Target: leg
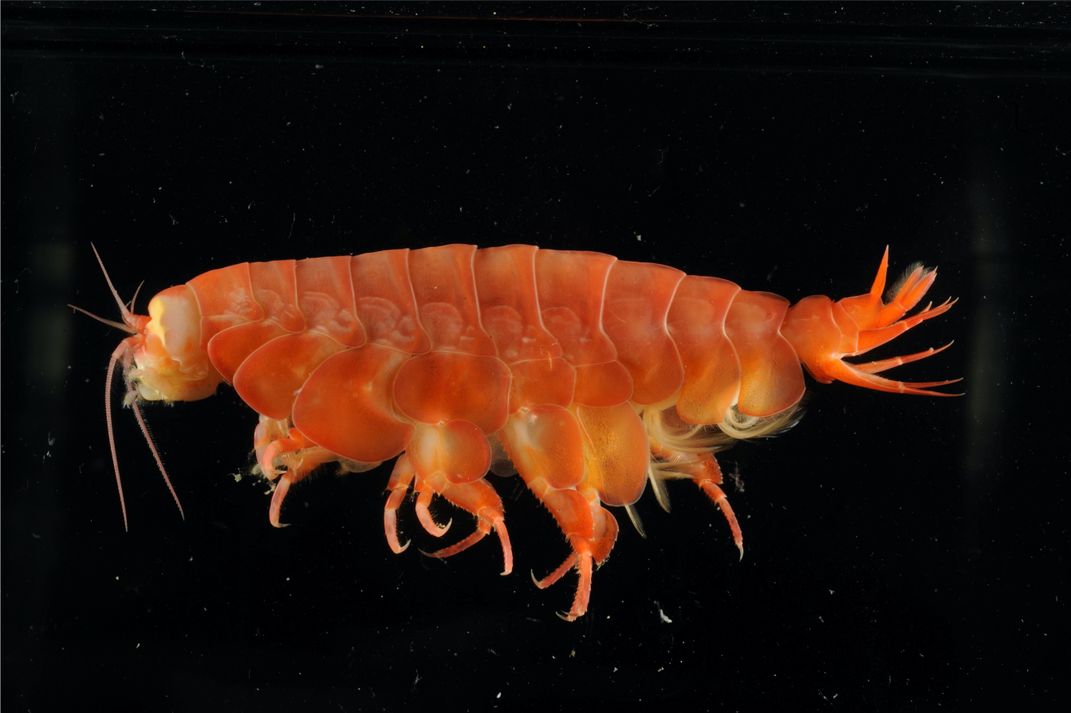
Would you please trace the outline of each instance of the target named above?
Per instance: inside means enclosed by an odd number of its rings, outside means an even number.
[[[618,531],[617,522],[611,513],[602,507],[598,489],[587,483],[587,471],[585,459],[585,435],[574,413],[560,406],[546,405],[523,409],[512,416],[499,435],[504,449],[529,489],[550,511],[569,544],[571,551],[562,564],[542,579],[532,578],[538,588],[547,588],[575,568],[579,574],[577,588],[571,607],[563,617],[571,622],[586,612],[590,598],[594,566],[605,561],[613,547]]]
[[[269,522],[275,527],[284,527],[280,520],[281,508],[291,485],[303,479],[318,466],[336,459],[335,455],[324,449],[313,444],[297,428],[288,428],[285,421],[270,419],[262,416],[255,433],[254,441],[259,469],[266,479],[276,483],[269,509]],[[279,467],[285,470],[279,475]]]
[[[712,453],[700,454],[698,463],[693,467],[692,474],[693,482],[702,489],[719,508],[724,516],[731,530],[734,542],[738,549],[741,560],[744,553],[742,532],[727,496],[720,486],[724,479],[721,469]]]
[[[450,525],[440,526],[434,522],[428,507],[433,496],[440,495],[456,506],[471,513],[477,520],[477,529],[468,536],[455,544],[427,554],[434,557],[445,558],[463,551],[480,541],[494,528],[503,549],[504,567],[502,574],[509,574],[512,570],[512,548],[504,522],[504,515],[501,500],[494,489],[482,479],[464,483],[454,483],[439,470],[423,477],[417,474],[408,455],[404,453],[397,462],[388,487],[390,493],[384,511],[384,526],[388,543],[394,553],[400,553],[408,547],[408,542],[403,545],[398,542],[396,512],[404,498],[410,483],[415,481],[418,494],[417,513],[423,527],[432,535],[443,536]]]
[[[511,574],[513,565],[511,545],[505,525],[502,502],[495,489],[482,479],[464,483],[454,483],[439,471],[430,477],[422,480],[422,485],[431,491],[443,497],[454,505],[472,514],[477,520],[476,530],[466,537],[454,544],[433,552],[424,553],[432,557],[443,558],[462,552],[482,540],[493,528],[499,538],[503,553],[504,562],[503,575]]]
[[[426,479],[418,477],[416,481],[417,500],[415,508],[418,520],[425,530],[434,537],[443,537],[452,525],[452,518],[444,525],[437,524],[430,512],[429,507],[435,492]]]
[[[410,542],[408,541],[403,545],[399,542],[397,534],[397,511],[403,501],[415,474],[409,462],[407,455],[403,454],[397,461],[393,470],[387,489],[390,493],[384,508],[384,524],[385,536],[389,546],[395,554],[400,554],[408,548]]]
[[[742,559],[744,550],[742,532],[727,496],[720,486],[724,480],[722,472],[713,453],[708,451],[694,453],[671,450],[664,446],[652,451],[661,461],[652,465],[651,478],[662,480],[670,479],[689,478],[716,504],[728,523],[733,539]]]
[[[566,621],[574,621],[586,612],[590,599],[594,565],[605,562],[613,548],[618,532],[618,524],[613,515],[601,505],[597,491],[592,488],[584,488],[584,495],[574,489],[557,489],[550,487],[541,477],[525,481],[533,493],[552,513],[566,537],[572,551],[556,569],[541,579],[532,578],[537,588],[544,589],[554,584],[575,567],[578,574],[577,590],[568,613],[558,615]]]

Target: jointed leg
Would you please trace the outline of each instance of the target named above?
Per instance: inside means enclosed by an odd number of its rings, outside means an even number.
[[[618,524],[613,515],[601,505],[596,490],[586,488],[583,495],[575,489],[557,489],[550,487],[542,477],[525,481],[532,491],[552,513],[566,537],[572,551],[556,569],[541,579],[533,578],[535,585],[541,589],[551,586],[575,567],[578,574],[577,589],[569,612],[559,615],[567,621],[574,621],[586,612],[590,599],[594,565],[601,564],[608,558],[618,535]]]
[[[304,479],[312,470],[325,463],[336,460],[336,455],[312,443],[297,428],[288,428],[285,421],[270,419],[262,416],[255,433],[254,441],[259,469],[266,479],[276,483],[269,509],[269,520],[273,527],[284,527],[280,520],[281,508],[292,484]],[[279,474],[280,466],[285,470]]]
[[[654,464],[651,472],[652,478],[664,479],[679,478],[690,478],[718,507],[729,525],[733,539],[742,559],[744,550],[742,532],[737,519],[726,494],[720,486],[725,481],[721,469],[713,453],[709,452],[694,453],[670,450],[663,447],[653,453],[662,461]]]
[[[478,520],[475,531],[455,544],[425,554],[435,557],[444,558],[460,553],[480,541],[493,529],[498,535],[503,552],[504,566],[503,574],[509,574],[512,570],[513,559],[511,545],[505,523],[502,503],[496,491],[482,479],[466,483],[454,483],[439,470],[426,477],[418,476],[408,455],[403,454],[397,462],[388,487],[390,493],[384,511],[384,525],[388,544],[395,553],[403,552],[409,545],[408,541],[403,545],[398,541],[396,513],[402,502],[410,484],[415,482],[415,489],[418,495],[416,506],[417,515],[424,529],[434,536],[442,536],[450,526],[439,526],[432,517],[429,508],[433,495],[440,495],[454,505],[472,514]]]
[[[476,528],[471,534],[454,544],[435,551],[424,553],[432,557],[443,558],[462,552],[480,541],[493,529],[499,538],[503,553],[504,566],[501,574],[506,575],[512,572],[513,562],[511,545],[505,524],[502,501],[492,486],[482,479],[464,483],[454,483],[439,471],[429,478],[421,480],[423,486],[440,495],[454,505],[474,515],[476,519]]]
[[[387,489],[390,493],[384,508],[384,527],[386,539],[391,550],[396,554],[404,552],[411,542],[407,541],[404,545],[400,544],[397,533],[397,511],[403,501],[415,474],[412,468],[407,455],[403,454],[397,461],[393,470]]]

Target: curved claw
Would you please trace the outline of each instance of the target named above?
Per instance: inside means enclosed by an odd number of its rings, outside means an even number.
[[[720,486],[709,480],[703,480],[698,483],[703,491],[720,510],[725,518],[730,528],[734,543],[738,549],[741,562],[744,555],[742,531],[727,496]]]
[[[586,613],[590,599],[593,568],[593,559],[590,552],[581,552],[578,558],[577,566],[579,578],[572,606],[563,620],[571,622],[582,616]]]
[[[404,545],[399,542],[397,531],[397,511],[405,497],[412,477],[404,467],[396,468],[389,486],[390,493],[384,507],[384,532],[389,547],[396,554],[401,554],[409,547],[410,541],[406,541]]]
[[[429,509],[433,493],[431,490],[421,490],[418,496],[415,508],[418,520],[426,532],[437,538],[446,534],[452,524],[452,518],[444,525],[440,525],[436,523]]]
[[[580,551],[574,550],[563,562],[559,567],[542,579],[538,579],[531,573],[532,580],[537,588],[544,589],[552,585],[562,578],[565,574],[575,567],[578,572],[578,579],[577,588],[572,605],[569,611],[563,615],[560,611],[557,615],[565,621],[573,622],[586,613],[590,599],[594,562],[592,553],[585,548]]]
[[[415,509],[417,514],[418,520],[427,533],[435,537],[442,537],[448,532],[452,524],[452,518],[444,525],[439,525],[434,519],[426,505],[422,507],[418,501]]]
[[[258,459],[258,465],[263,476],[270,481],[274,480],[278,477],[278,472],[274,465],[275,456],[280,452],[278,441],[274,441],[263,450]]]
[[[481,521],[478,528],[461,540],[453,544],[434,551],[430,551],[420,550],[421,553],[427,556],[441,559],[455,555],[470,548],[485,537],[491,529],[489,524],[486,525]]]
[[[510,536],[506,529],[506,524],[500,520],[494,524],[487,524],[487,520],[481,519],[479,527],[462,540],[448,546],[431,552],[421,549],[420,554],[438,559],[445,559],[465,550],[481,541],[493,527],[498,534],[498,540],[502,547],[502,573],[503,577],[513,572],[513,549],[510,544]]]
[[[288,527],[288,524],[280,522],[281,508],[291,485],[291,478],[289,473],[285,473],[278,481],[273,493],[269,509],[269,521],[272,526],[276,528]]]
[[[540,589],[544,589],[554,584],[573,568],[577,562],[577,553],[574,551],[554,570],[543,578],[538,580],[532,571],[532,578],[536,587]]]
[[[499,537],[500,543],[503,553],[503,570],[500,576],[505,576],[511,574],[513,569],[513,560],[511,544],[508,533],[506,529],[504,521],[494,522],[494,528]]]
[[[412,540],[407,540],[404,544],[400,543],[397,532],[397,525],[396,508],[390,508],[389,505],[384,510],[384,523],[385,535],[389,548],[396,554],[400,554],[407,550]]]
[[[504,521],[500,519],[492,522],[480,517],[477,529],[461,540],[454,544],[431,552],[420,550],[424,555],[441,559],[455,555],[471,547],[481,540],[494,528],[499,537],[503,552],[504,566],[501,575],[505,576],[512,572],[513,564],[512,549]]]

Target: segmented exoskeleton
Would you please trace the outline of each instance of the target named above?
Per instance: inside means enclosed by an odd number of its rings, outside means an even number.
[[[254,437],[259,472],[275,485],[268,518],[276,527],[289,488],[323,463],[340,462],[346,470],[363,471],[396,457],[384,513],[386,540],[396,554],[406,549],[397,536],[396,514],[411,488],[416,494],[415,513],[426,532],[439,538],[449,529],[434,521],[428,506],[437,494],[477,519],[473,533],[431,555],[443,558],[465,550],[494,530],[502,546],[505,575],[513,564],[502,501],[484,475],[514,469],[557,521],[571,550],[561,565],[535,584],[543,589],[576,569],[579,583],[566,619],[574,620],[588,609],[593,566],[608,559],[619,527],[608,506],[624,507],[640,527],[632,506],[649,482],[661,504],[668,505],[664,480],[689,478],[721,509],[742,556],[743,536],[724,491],[715,452],[738,439],[770,434],[792,423],[805,388],[801,363],[819,382],[841,381],[879,391],[946,396],[931,389],[956,381],[901,382],[877,375],[887,369],[933,355],[946,347],[865,363],[846,362],[951,309],[951,300],[905,317],[931,287],[937,271],[914,267],[884,301],[888,249],[869,293],[836,301],[824,296],[807,297],[795,304],[770,293],[749,291],[721,278],[690,276],[664,265],[622,261],[606,254],[538,249],[524,244],[482,249],[464,244],[417,250],[389,250],[361,255],[239,264],[205,273],[151,298],[148,316],[135,315],[117,298],[124,322],[108,322],[131,333],[112,354],[105,387],[110,390],[116,364],[123,366],[130,404],[145,431],[139,400],[188,401],[209,396],[227,381],[260,418]],[[119,474],[107,397],[108,430],[118,484]]]

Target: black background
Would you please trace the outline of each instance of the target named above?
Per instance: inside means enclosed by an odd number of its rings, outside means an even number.
[[[256,5],[3,6],[3,702],[5,710],[345,710],[571,710],[583,708],[713,710],[934,710],[1004,703],[1030,710],[1059,709],[1068,696],[1067,293],[1071,184],[1071,81],[1067,6],[551,6]],[[548,572],[566,552],[555,525],[515,480],[500,480],[518,568],[504,579],[492,540],[446,563],[388,552],[381,530],[386,468],[340,479],[327,472],[292,491],[281,531],[268,527],[265,487],[248,475],[254,415],[226,388],[210,400],[146,410],[187,512],[181,522],[127,410],[115,421],[132,531],[122,532],[103,421],[104,364],[121,335],[66,309],[67,301],[112,317],[115,310],[88,245],[95,242],[124,297],[145,280],[139,307],[156,291],[231,262],[338,254],[457,241],[597,250],[718,276],[790,297],[865,292],[886,243],[897,274],[915,259],[941,266],[933,297],[959,296],[955,310],[898,341],[887,355],[957,340],[949,352],[904,370],[903,378],[966,377],[963,399],[925,399],[811,384],[802,423],[778,439],[739,445],[722,458],[743,484],[728,490],[745,531],[747,557],[738,561],[722,517],[692,488],[678,484],[669,516],[644,496],[645,541],[623,521],[616,552],[595,577],[591,613],[573,625],[554,617],[571,602],[574,577],[539,593],[526,574]],[[405,508],[401,528],[422,547],[434,547]]]

